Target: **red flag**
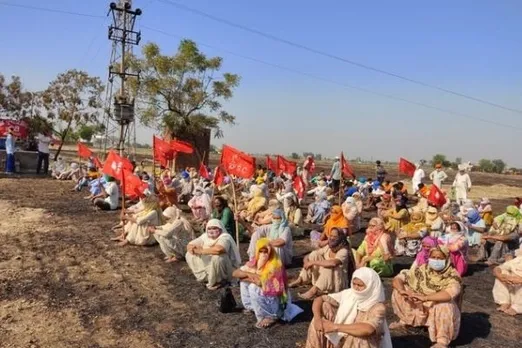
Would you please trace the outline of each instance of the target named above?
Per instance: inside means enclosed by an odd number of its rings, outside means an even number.
[[[414,173],[416,169],[416,166],[412,163],[403,158],[400,158],[399,167],[399,172],[407,175],[413,177]]]
[[[296,175],[294,178],[293,183],[293,187],[296,192],[298,197],[301,199],[304,197],[305,193],[305,185],[303,180],[301,176]]]
[[[94,165],[95,165],[97,169],[101,169],[103,166],[103,165],[97,156],[93,156],[95,157],[92,157],[92,161]]]
[[[295,162],[290,161],[279,155],[277,155],[276,162],[276,174],[279,175],[282,173],[293,174],[296,172],[297,168],[297,163]]]
[[[168,161],[174,159],[174,152],[171,147],[169,142],[167,142],[153,135],[153,147],[154,161],[159,161],[161,165],[165,167],[168,165]]]
[[[123,179],[122,178],[122,170],[126,170],[131,171],[133,170],[133,166],[131,162],[127,159],[121,157],[112,150],[110,150],[107,158],[104,165],[102,172],[119,180]]]
[[[266,165],[267,169],[272,170],[270,171],[276,172],[277,170],[277,169],[272,160],[270,156],[268,154],[266,157]]]
[[[443,206],[446,202],[446,198],[442,192],[435,184],[430,187],[430,191],[427,199],[429,204],[431,204],[439,208]]]
[[[194,152],[192,145],[186,142],[181,141],[177,140],[172,140],[170,143],[171,149],[176,152],[191,154]]]
[[[238,177],[246,178],[250,178],[254,176],[255,170],[255,158],[252,157],[234,148],[227,145],[223,145],[222,153],[221,158],[221,164],[226,172],[230,175],[234,175]]]
[[[130,171],[126,169],[123,170],[124,179],[122,182],[122,191],[126,196],[135,197],[139,197],[143,196],[146,189],[148,189],[148,184],[142,181],[138,176],[134,174]]]
[[[81,158],[88,158],[92,156],[93,154],[92,150],[91,150],[85,145],[79,142],[77,145],[78,156]]]
[[[224,182],[225,176],[220,166],[217,166],[215,170],[213,181],[215,185],[220,185]]]
[[[345,176],[349,176],[355,178],[355,174],[352,167],[351,166],[345,158],[343,153],[342,151],[340,160],[341,164],[341,168],[342,172]]]
[[[315,170],[315,163],[313,157],[309,156],[309,158],[307,158],[303,166],[303,168],[307,170],[309,173],[313,173]]]
[[[204,178],[207,179],[211,178],[210,177],[210,174],[203,162],[200,163],[199,171],[199,175]]]

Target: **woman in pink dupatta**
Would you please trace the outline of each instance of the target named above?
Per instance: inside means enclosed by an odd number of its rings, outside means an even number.
[[[467,254],[468,248],[468,242],[466,236],[466,229],[462,222],[458,221],[450,224],[450,226],[446,232],[443,236],[439,237],[439,243],[445,246],[449,249],[450,253],[451,262],[454,267],[461,277],[467,272],[468,266]]]

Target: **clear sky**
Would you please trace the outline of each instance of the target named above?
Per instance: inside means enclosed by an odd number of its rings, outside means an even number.
[[[481,158],[502,158],[511,165],[521,166],[522,114],[507,111],[420,86],[312,53],[241,30],[155,0],[134,0],[134,6],[144,10],[139,24],[191,39],[215,47],[200,46],[205,53],[224,57],[224,71],[241,74],[242,82],[226,109],[237,116],[238,126],[225,129],[225,139],[213,141],[217,145],[225,142],[248,152],[286,154],[307,151],[333,156],[342,151],[351,158],[394,160],[401,156],[412,160],[429,159],[436,153],[444,153],[451,159],[462,156],[463,160],[477,161]],[[516,0],[365,1],[266,0],[262,1],[171,0],[245,26],[367,65],[517,109],[522,110],[522,1]],[[83,69],[106,80],[110,49],[107,33],[108,19],[49,13],[0,5],[0,71],[6,75],[21,75],[28,89],[42,89],[59,73],[71,68]],[[0,0],[4,2],[52,8],[104,16],[107,12],[109,0]],[[516,127],[507,128],[433,110],[345,87],[343,83]],[[179,39],[142,28],[143,42],[156,41],[164,52],[175,52]],[[314,75],[337,83],[330,83],[235,56],[227,52],[233,52]],[[150,142],[151,130],[139,127],[138,142]]]

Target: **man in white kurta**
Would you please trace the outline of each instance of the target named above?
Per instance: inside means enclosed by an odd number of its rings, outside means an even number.
[[[436,169],[432,172],[430,174],[430,179],[432,180],[433,184],[439,188],[442,188],[442,182],[448,178],[447,174],[442,170],[442,166],[440,164],[436,164]]]
[[[470,190],[472,185],[470,178],[468,174],[462,166],[463,165],[459,165],[459,171],[456,175],[455,179],[453,183],[453,187],[455,190],[457,204],[462,205],[467,199],[467,194]]]
[[[422,183],[422,181],[425,177],[425,173],[423,169],[419,166],[421,165],[417,163],[416,165],[416,169],[413,175],[412,180],[412,191],[414,194],[418,192],[419,190],[418,185]]]
[[[231,235],[228,234],[225,227],[221,221],[216,219],[212,219],[207,223],[205,232],[199,237],[193,240],[188,244],[185,258],[197,281],[207,283],[207,288],[213,290],[219,287],[222,283],[232,281],[232,271],[240,267],[241,262],[239,250]],[[220,254],[215,252],[216,247],[221,250]]]

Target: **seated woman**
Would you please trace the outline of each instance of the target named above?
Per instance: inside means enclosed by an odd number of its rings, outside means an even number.
[[[171,185],[172,181],[169,176],[165,176],[162,180],[157,180],[156,185],[158,191],[158,195],[161,209],[165,209],[169,207],[176,206],[178,203],[178,199],[176,189]]]
[[[245,220],[249,222],[254,221],[256,214],[266,207],[267,200],[264,194],[260,189],[256,188],[253,192],[253,198],[250,199],[247,204],[243,207],[244,209],[239,208],[240,210],[240,217]]]
[[[293,203],[297,201],[297,197],[294,192],[291,181],[287,181],[289,182],[286,182],[284,188],[280,191],[282,192],[276,192],[276,199],[283,205],[283,209],[286,215],[288,216],[288,214],[290,207]]]
[[[377,217],[381,218],[382,220],[384,217],[384,213],[389,210],[394,209],[393,202],[391,198],[391,195],[386,193],[387,194],[382,195],[379,202],[376,204],[377,210]]]
[[[307,195],[312,195],[317,196],[322,193],[326,193],[327,186],[325,181],[322,179],[318,181],[317,182],[317,186],[314,188],[308,191],[307,190]],[[313,184],[313,180],[312,178],[312,182]]]
[[[292,264],[293,252],[292,232],[288,226],[284,213],[281,209],[277,209],[272,214],[272,220],[271,224],[258,227],[253,227],[240,218],[238,220],[249,232],[251,236],[249,247],[247,252],[250,259],[255,258],[255,247],[258,239],[267,237],[270,241],[270,244],[275,250],[285,266]]]
[[[461,278],[451,264],[449,251],[444,248],[436,247],[430,250],[428,263],[408,270],[404,270],[394,278],[392,283],[393,289],[391,301],[393,310],[400,320],[390,325],[390,329],[396,329],[406,326],[421,327],[427,325],[430,339],[434,343],[431,347],[442,348],[448,347],[451,341],[458,336],[461,320],[461,315],[458,305],[458,298],[461,293]]]
[[[522,254],[509,261],[507,261],[503,264],[494,268],[493,273],[496,278],[492,292],[495,303],[501,306],[497,309],[509,315],[514,316],[518,314],[522,314]]]
[[[315,202],[310,204],[308,207],[308,213],[305,221],[306,223],[322,225],[326,217],[329,212],[330,208],[330,203],[328,202],[326,193],[322,192],[315,196]]]
[[[467,231],[466,236],[468,243],[470,253],[475,254],[475,259],[481,260],[486,256],[481,253],[482,249],[481,245],[482,236],[487,230],[485,222],[481,217],[480,213],[476,209],[472,209],[468,211],[465,227],[466,225]]]
[[[378,275],[374,270],[365,267],[354,271],[351,288],[340,292],[322,296],[315,299],[312,306],[313,319],[309,326],[306,344],[306,348],[348,348],[357,347],[380,348],[392,348],[391,337],[387,326],[384,287]]]
[[[348,288],[351,281],[352,274],[355,270],[355,261],[347,238],[344,232],[334,227],[330,233],[328,240],[328,245],[312,252],[303,258],[303,267],[297,279],[290,284],[290,287],[296,287],[302,285],[312,285],[311,289],[303,294],[299,294],[300,297],[307,300],[311,299],[319,295],[338,292]]]
[[[277,209],[283,208],[282,207],[281,203],[277,200],[275,199],[271,199],[268,204],[268,209],[260,211],[255,215],[253,223],[254,226],[258,226],[267,225],[271,223],[272,219],[272,213]]]
[[[351,197],[347,197],[345,201],[342,205],[342,211],[344,216],[347,220],[349,224],[350,228],[350,235],[359,231],[360,227],[360,215],[359,208],[357,205],[356,200],[353,196]]]
[[[231,236],[227,233],[225,227],[220,220],[212,219],[206,225],[205,233],[188,243],[185,258],[187,263],[198,282],[206,282],[208,290],[216,290],[226,283],[231,281],[233,270],[239,267],[241,261],[238,247]]]
[[[212,211],[211,201],[210,200],[210,196],[206,193],[205,193],[203,188],[198,186],[194,190],[194,195],[188,202],[188,206],[191,208],[193,215],[198,222],[205,221],[209,219]]]
[[[299,205],[297,201],[292,201],[287,216],[288,224],[291,230],[293,237],[300,237],[304,236],[303,217],[302,212]]]
[[[153,234],[149,228],[150,227],[163,225],[164,220],[157,196],[153,195],[150,195],[143,200],[143,208],[139,213],[132,215],[128,215],[123,218],[123,220],[126,224],[123,229],[123,233],[118,237],[111,239],[120,242],[120,247],[129,244],[144,246],[145,245],[153,245],[157,242]]]
[[[426,212],[425,217],[425,223],[427,227],[427,231],[429,236],[437,238],[443,235],[445,231],[445,224],[443,219],[439,215],[438,209],[433,206],[429,206]]]
[[[519,248],[518,247],[520,224],[522,221],[522,214],[516,206],[508,206],[505,213],[496,217],[488,233],[483,235],[483,242],[484,252],[489,257],[486,263],[489,265],[500,264],[505,261],[504,257],[513,249]]]
[[[255,257],[245,265],[234,271],[233,276],[240,279],[240,288],[241,300],[246,312],[254,312],[257,322],[255,326],[258,328],[268,328],[281,319],[289,321],[292,319],[289,315],[290,303],[287,291],[287,277],[285,269],[280,258],[271,245],[269,238],[261,238],[256,243]]]
[[[445,246],[449,250],[451,263],[457,272],[461,277],[467,272],[468,264],[467,256],[468,244],[467,238],[466,236],[467,232],[462,222],[458,221],[451,223],[446,232],[448,232],[439,238],[439,244]]]
[[[311,244],[313,248],[322,248],[328,245],[331,232],[334,228],[339,230],[347,236],[350,237],[349,223],[344,215],[341,207],[337,205],[333,206],[329,215],[323,227],[323,231],[321,232],[314,230],[310,233]]]
[[[82,176],[82,170],[80,166],[76,163],[72,162],[69,167],[69,168],[63,171],[58,175],[57,174],[56,179],[61,180],[69,180],[78,181]]]
[[[415,257],[421,248],[421,240],[427,233],[427,227],[424,221],[424,214],[420,211],[414,211],[411,215],[411,219],[409,223],[401,227],[399,232],[395,241],[395,255],[400,256],[405,255],[411,257]]]
[[[477,209],[480,215],[482,220],[486,223],[484,224],[489,228],[493,223],[493,219],[494,221],[492,206],[489,199],[487,197],[483,197],[481,200]]]
[[[391,209],[384,213],[384,221],[386,221],[385,227],[388,232],[396,234],[400,231],[401,227],[409,222],[409,214],[408,210],[406,206],[406,197],[400,194],[397,194],[394,200],[395,202],[395,209]]]
[[[414,262],[410,268],[412,268],[419,267],[428,263],[429,258],[429,254],[431,250],[439,245],[439,241],[438,238],[433,237],[429,236],[427,236],[422,239],[420,251],[417,254]]]
[[[234,215],[228,204],[227,200],[226,200],[221,196],[216,196],[212,202],[213,206],[211,217],[212,219],[216,219],[220,220],[225,227],[227,233],[231,235],[235,240],[235,224]]]
[[[181,211],[176,207],[169,207],[163,212],[163,216],[168,219],[167,223],[161,226],[150,226],[149,230],[159,244],[162,251],[166,256],[165,258],[165,262],[175,262],[184,258],[185,252],[188,244],[194,237],[194,231],[189,221],[181,216]]]
[[[383,220],[379,218],[372,218],[368,225],[365,238],[357,250],[355,257],[357,268],[365,267],[369,267],[376,271],[381,276],[387,277],[393,275],[393,266],[391,260],[393,256],[393,248],[390,235],[386,233]]]
[[[88,187],[90,182],[100,177],[100,174],[97,169],[93,166],[89,166],[86,173],[81,178],[77,180],[75,185],[72,191],[76,191],[80,192],[83,188],[84,187]]]

